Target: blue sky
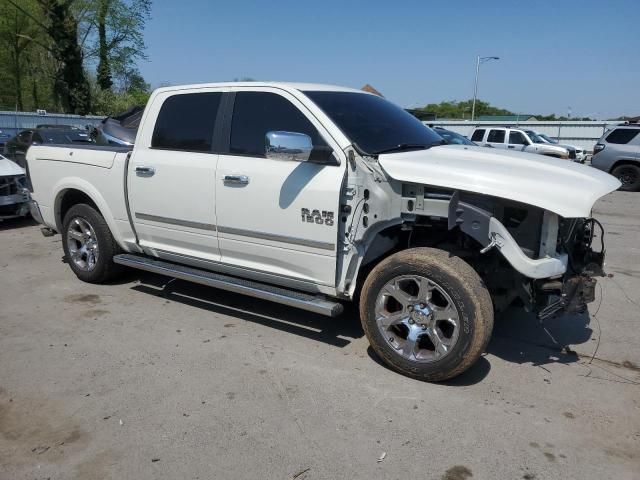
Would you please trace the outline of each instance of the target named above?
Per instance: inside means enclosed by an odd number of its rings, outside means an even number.
[[[501,57],[500,61],[483,64],[480,75],[479,98],[519,113],[566,114],[570,106],[573,116],[591,116],[599,119],[621,115],[640,115],[640,0],[472,1],[348,1],[233,0],[221,2],[204,0],[155,0],[145,35],[149,60],[139,65],[143,75],[152,85],[224,81],[244,77],[266,80],[317,82],[357,87],[370,83],[391,100],[405,107],[447,100],[472,98],[476,55]]]

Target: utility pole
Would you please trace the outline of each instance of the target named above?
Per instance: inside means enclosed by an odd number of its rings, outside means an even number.
[[[475,79],[474,94],[472,107],[471,120],[472,122],[475,118],[475,108],[477,97],[478,84],[479,70],[481,64],[493,60],[499,60],[499,57],[495,56],[481,57],[477,55],[476,68]]]

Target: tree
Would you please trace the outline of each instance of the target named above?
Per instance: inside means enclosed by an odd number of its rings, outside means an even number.
[[[12,5],[2,2],[0,6],[0,53],[4,54],[0,61],[8,75],[7,83],[11,85],[10,90],[0,93],[13,98],[14,102],[12,106],[20,110],[24,110],[25,87],[27,83],[30,71],[29,67],[30,61],[33,56],[34,44],[30,38],[37,36],[38,27],[32,20]],[[24,2],[27,9],[31,6],[31,2]]]
[[[97,68],[97,82],[101,89],[107,90],[111,88],[113,84],[109,62],[109,50],[107,42],[107,32],[106,23],[111,0],[98,0],[98,6],[96,19],[98,34],[98,52],[99,62]]]
[[[459,101],[451,100],[453,101],[444,101],[438,104],[429,104],[417,110],[423,112],[436,114],[437,118],[470,118],[472,109],[473,100]],[[510,115],[513,113],[508,110],[491,106],[488,102],[484,102],[480,100],[476,100],[476,109],[475,107],[476,116],[483,115]]]
[[[126,90],[128,79],[133,71],[137,71],[136,64],[138,60],[146,59],[143,33],[146,23],[150,16],[151,0],[84,0],[84,6],[78,7],[78,11],[82,16],[81,37],[86,59],[90,61],[97,61],[97,81],[101,89],[110,89],[115,85],[118,90]]]
[[[57,67],[53,81],[53,94],[59,100],[65,112],[83,114],[89,113],[91,105],[89,84],[83,66],[83,55],[78,42],[78,24],[72,10],[74,0],[33,0],[39,7],[39,12],[32,12],[14,0],[6,1],[34,23],[43,37],[42,39],[20,33],[20,38],[25,38],[49,52],[56,61]]]

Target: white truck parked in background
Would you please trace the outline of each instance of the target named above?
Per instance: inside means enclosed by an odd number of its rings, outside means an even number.
[[[472,141],[482,146],[519,151],[564,159],[570,159],[572,156],[571,151],[563,146],[546,143],[536,143],[525,130],[511,127],[475,127],[470,137]],[[573,150],[573,159],[575,159],[575,150]]]
[[[144,112],[133,150],[115,147],[34,146],[28,150],[28,170],[33,188],[32,213],[44,224],[43,233],[61,233],[68,265],[82,281],[103,282],[115,277],[124,265],[262,298],[330,316],[341,314],[343,301],[357,300],[365,333],[377,354],[394,369],[415,378],[438,381],[460,374],[476,361],[490,338],[495,313],[517,300],[544,318],[561,311],[580,311],[594,298],[594,278],[602,273],[604,254],[600,224],[589,216],[595,200],[619,187],[619,181],[604,172],[555,159],[506,151],[459,145],[442,145],[442,139],[405,111],[382,98],[362,91],[323,85],[275,83],[231,83],[160,88],[153,93]]]

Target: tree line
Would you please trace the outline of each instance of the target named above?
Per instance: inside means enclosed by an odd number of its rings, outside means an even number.
[[[38,109],[83,115],[92,114],[108,115],[117,113],[137,104],[145,104],[150,88],[138,70],[137,62],[145,59],[144,28],[150,17],[151,0],[0,0],[0,106],[0,110],[34,111]]]
[[[462,101],[444,101],[437,104],[432,103],[420,108],[413,110],[418,113],[425,113],[435,114],[437,118],[456,119],[471,119],[473,99]],[[588,117],[575,117],[571,118],[563,116],[556,116],[555,114],[547,115],[542,115],[529,112],[515,112],[502,108],[492,106],[489,102],[485,102],[480,100],[476,100],[475,113],[476,118],[483,115],[520,115],[524,114],[534,116],[539,120],[543,121],[580,120],[593,120]]]

